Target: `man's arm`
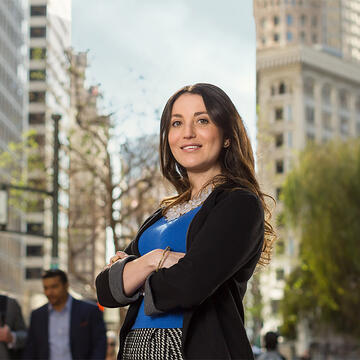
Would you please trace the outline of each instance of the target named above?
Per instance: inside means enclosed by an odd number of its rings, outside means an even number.
[[[15,349],[20,349],[24,347],[26,343],[27,336],[27,332],[20,305],[18,303],[15,299],[11,299],[10,309],[8,310],[14,311],[15,317],[14,316],[15,320],[13,327],[10,329],[13,334],[12,335],[14,336],[15,340],[11,347]]]

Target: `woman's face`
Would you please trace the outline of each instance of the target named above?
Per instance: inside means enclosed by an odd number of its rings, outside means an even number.
[[[206,173],[210,176],[214,176],[221,173],[221,167],[219,161],[219,156],[223,146],[223,133],[210,118],[207,112],[202,96],[195,94],[185,93],[174,102],[171,115],[170,126],[168,134],[168,142],[172,153],[177,162],[187,170],[188,175],[193,174],[202,174]]]

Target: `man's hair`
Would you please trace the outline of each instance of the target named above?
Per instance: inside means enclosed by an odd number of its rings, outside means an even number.
[[[265,335],[264,339],[265,341],[265,346],[267,350],[274,350],[277,348],[278,340],[277,341],[278,335],[274,332],[267,332]]]
[[[42,275],[42,279],[57,277],[59,277],[61,281],[63,284],[67,284],[68,283],[68,279],[66,273],[63,271],[59,269],[51,269],[44,271]]]

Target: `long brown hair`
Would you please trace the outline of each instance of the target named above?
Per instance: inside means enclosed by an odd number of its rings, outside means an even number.
[[[266,197],[273,198],[261,191],[255,175],[254,158],[251,144],[242,120],[234,105],[225,92],[218,87],[207,83],[198,83],[198,84],[186,86],[178,91],[167,101],[161,117],[160,130],[160,156],[161,170],[163,175],[175,188],[179,194],[163,200],[162,204],[165,212],[171,207],[182,202],[190,199],[191,193],[191,185],[185,168],[178,163],[172,155],[168,141],[172,110],[174,103],[181,95],[186,93],[195,94],[202,96],[208,114],[214,124],[223,130],[224,139],[229,139],[230,144],[227,148],[223,148],[220,154],[220,162],[222,169],[222,173],[210,181],[215,186],[219,185],[226,186],[233,189],[240,188],[246,189],[251,192],[257,195],[261,201],[264,209],[265,215],[264,233],[265,237],[261,256],[259,262],[260,266],[268,264],[271,258],[272,245],[276,237],[273,228],[270,223],[271,213],[264,199]]]

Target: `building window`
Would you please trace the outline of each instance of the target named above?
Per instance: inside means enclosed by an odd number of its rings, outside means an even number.
[[[42,235],[44,234],[44,230],[43,223],[27,223],[27,233],[33,234]]]
[[[306,139],[307,143],[311,143],[315,142],[315,135],[314,133],[309,131],[309,132],[306,133]]]
[[[261,40],[262,44],[265,45],[266,43],[266,38],[264,35]]]
[[[285,276],[285,274],[284,269],[280,268],[279,268],[277,269],[276,270],[276,280],[279,281],[284,280]]]
[[[31,16],[46,16],[46,5],[42,5],[38,6],[31,6],[30,11]]]
[[[318,41],[317,34],[312,34],[312,41],[313,43],[317,43]]]
[[[303,42],[307,41],[306,40],[306,36],[305,32],[301,31],[300,34],[300,40]]]
[[[332,130],[331,119],[331,114],[327,112],[323,112],[322,115],[322,125],[323,129],[330,131]]]
[[[340,120],[340,133],[345,136],[347,136],[349,133],[349,119],[345,117],[341,117]]]
[[[285,253],[285,245],[284,241],[280,240],[279,239],[276,243],[276,253],[277,255],[281,255]]]
[[[275,111],[275,119],[276,121],[280,121],[283,120],[283,108],[276,108]]]
[[[35,125],[44,124],[45,122],[45,113],[29,113],[29,117],[28,117],[30,126],[31,125]]]
[[[300,18],[300,23],[303,27],[306,23],[306,15],[302,14]]]
[[[278,33],[274,33],[273,38],[274,42],[278,42],[280,38],[280,35]]]
[[[29,93],[29,102],[31,103],[36,102],[41,103],[45,103],[45,92],[43,91],[32,91],[30,92]]]
[[[314,80],[311,78],[305,78],[304,83],[304,93],[309,97],[313,97],[314,95]]]
[[[277,148],[283,146],[284,140],[284,138],[283,133],[280,133],[275,135],[275,145]]]
[[[275,26],[279,24],[280,20],[281,19],[277,16],[274,16],[273,18],[273,22]]]
[[[286,35],[287,39],[287,41],[291,42],[293,40],[293,36],[292,32],[288,31]]]
[[[347,109],[348,107],[348,95],[346,91],[344,90],[340,90],[338,96],[339,104],[341,108]]]
[[[359,97],[356,101],[355,105],[355,109],[358,116],[360,116],[360,99]]]
[[[45,69],[43,70],[30,70],[29,73],[29,80],[32,81],[45,81],[46,77],[46,73]]]
[[[33,60],[41,60],[46,58],[46,48],[30,48],[30,59]]]
[[[284,160],[276,160],[275,165],[276,173],[279,174],[283,174],[284,172]]]
[[[359,119],[356,123],[356,135],[359,136],[360,136],[360,121]]]
[[[285,85],[282,81],[279,86],[279,94],[285,94],[286,90],[286,89]]]
[[[43,246],[41,245],[27,245],[26,248],[26,256],[29,257],[42,257],[43,255]]]
[[[26,269],[26,279],[30,280],[33,279],[41,279],[42,274],[43,270],[41,267],[29,267],[27,268]]]
[[[284,227],[285,223],[285,218],[284,213],[279,213],[276,218],[276,226],[279,228]]]
[[[293,16],[291,14],[287,14],[286,19],[287,25],[292,25],[293,23]]]
[[[272,85],[271,88],[271,95],[274,96],[276,92],[275,88],[276,87]]]
[[[317,16],[313,16],[311,21],[312,25],[312,27],[316,27],[318,23],[318,21]]]
[[[46,36],[46,27],[31,27],[30,30],[30,37],[33,38],[45,38]]]
[[[276,188],[276,200],[280,200],[281,192],[282,192],[282,188],[281,187],[277,187],[279,188]]]
[[[314,108],[309,106],[306,106],[305,114],[306,118],[306,123],[309,125],[314,125],[315,123],[315,119]]]
[[[322,89],[322,99],[323,103],[328,104],[330,104],[331,100],[331,89],[330,85],[326,84],[325,84]]]

